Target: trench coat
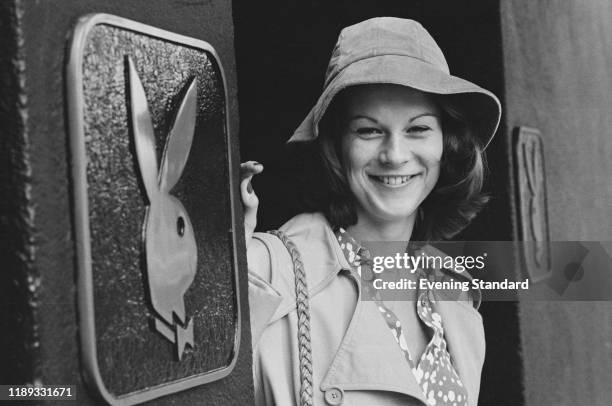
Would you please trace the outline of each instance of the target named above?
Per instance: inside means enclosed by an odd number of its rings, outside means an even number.
[[[310,299],[314,405],[429,405],[398,345],[376,307],[375,302],[360,300],[361,290],[358,279],[349,271],[350,267],[327,220],[321,213],[299,214],[280,228],[298,247],[305,268]],[[300,382],[294,276],[291,258],[283,243],[274,235],[256,232],[254,236],[267,257],[268,267],[249,261],[249,294],[253,352],[253,370],[256,405],[299,405]],[[441,316],[449,352],[454,366],[467,390],[469,406],[477,406],[481,372],[485,354],[485,344],[482,318],[477,310],[480,300],[479,291],[473,291],[455,300],[436,300],[436,309]],[[464,271],[457,278],[471,278]]]

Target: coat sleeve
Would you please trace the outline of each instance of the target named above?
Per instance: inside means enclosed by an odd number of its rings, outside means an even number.
[[[271,238],[276,238],[271,235],[263,233],[255,233],[253,238],[257,240],[253,242],[254,248],[249,254],[248,276],[250,317],[252,342],[252,346],[254,351],[265,328],[281,303],[283,298],[279,291],[272,286],[271,281],[271,276],[273,265],[275,260],[269,240]]]

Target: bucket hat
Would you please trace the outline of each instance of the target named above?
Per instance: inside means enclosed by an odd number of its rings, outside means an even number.
[[[390,17],[376,17],[342,29],[334,49],[326,72],[323,92],[305,119],[287,142],[311,141],[318,137],[318,125],[334,96],[347,87],[363,84],[394,84],[406,86],[425,92],[452,97],[457,105],[464,113],[475,128],[483,149],[489,144],[499,124],[501,113],[501,105],[497,97],[489,91],[461,78],[451,75],[445,57],[436,42],[420,23],[412,20]]]

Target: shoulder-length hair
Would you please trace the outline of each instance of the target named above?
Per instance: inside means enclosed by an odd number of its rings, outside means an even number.
[[[488,201],[488,196],[481,193],[486,169],[484,155],[476,133],[477,129],[472,126],[466,116],[450,97],[432,94],[442,113],[443,147],[440,175],[435,187],[420,206],[411,239],[415,241],[436,241],[449,239],[464,229]],[[333,100],[319,124],[318,148],[326,175],[328,189],[325,200],[319,207],[335,230],[356,224],[357,218],[354,199],[342,164],[341,137],[343,125],[341,114],[346,93],[341,91]]]

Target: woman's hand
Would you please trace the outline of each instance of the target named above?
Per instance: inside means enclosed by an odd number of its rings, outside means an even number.
[[[257,223],[257,211],[259,201],[252,187],[251,180],[253,176],[262,172],[263,170],[263,165],[255,161],[249,161],[240,164],[241,180],[240,189],[244,212],[244,221],[246,245],[247,250],[251,242],[253,233]]]

